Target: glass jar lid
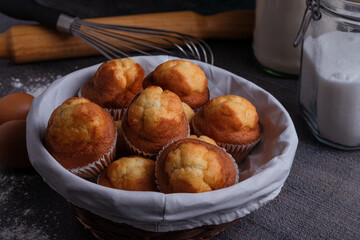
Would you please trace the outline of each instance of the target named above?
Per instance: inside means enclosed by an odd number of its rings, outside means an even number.
[[[355,21],[360,21],[360,1],[358,0],[324,0],[320,1],[321,10],[322,9],[329,12],[334,15],[336,15],[340,17]]]
[[[295,48],[301,43],[305,36],[306,32],[312,19],[313,20],[317,21],[321,19],[321,11],[326,11],[327,13],[337,17],[343,18],[348,20],[356,22],[360,22],[360,0],[306,0],[307,7],[304,14],[301,26],[293,44]]]

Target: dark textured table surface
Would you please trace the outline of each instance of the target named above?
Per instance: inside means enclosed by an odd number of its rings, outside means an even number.
[[[234,73],[251,81],[268,91],[280,101],[289,113],[296,127],[299,139],[298,148],[290,174],[281,192],[273,201],[244,217],[236,224],[213,239],[360,239],[360,151],[341,151],[319,143],[313,136],[299,113],[297,94],[299,80],[273,77],[263,72],[254,59],[250,39],[236,41],[224,40],[209,40],[208,42],[215,54],[215,65]],[[34,169],[13,169],[0,165],[0,239],[8,240],[17,239],[34,239],[38,240],[57,239],[95,239],[74,217],[65,199],[51,189]],[[74,1],[68,2],[52,0],[53,1],[41,1],[82,17],[92,17],[176,10],[193,10],[206,14],[238,8],[253,8],[254,1],[224,1],[220,3],[216,1],[172,1],[172,4],[155,1],[147,7],[139,7],[140,1],[112,1],[89,1]],[[73,71],[105,61],[102,56],[16,65],[6,60],[0,60],[0,97],[12,92],[24,91],[37,96],[53,81]],[[0,33],[11,26],[29,23],[15,20],[0,14]]]

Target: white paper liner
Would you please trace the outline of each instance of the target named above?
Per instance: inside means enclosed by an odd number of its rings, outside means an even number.
[[[195,194],[166,194],[154,192],[123,191],[104,187],[76,176],[65,169],[51,156],[44,146],[41,138],[45,131],[47,123],[54,109],[67,99],[77,95],[78,89],[90,78],[94,75],[101,63],[87,68],[76,71],[55,81],[39,96],[34,99],[27,120],[27,146],[30,162],[47,184],[68,201],[97,215],[118,223],[124,223],[147,231],[162,232],[190,229],[207,225],[216,225],[233,221],[246,215],[266,204],[278,195],[290,171],[297,147],[298,140],[295,128],[291,118],[279,101],[267,92],[249,81],[223,69],[202,62],[190,60],[203,69],[208,79],[208,86],[212,97],[228,94],[243,96],[253,102],[262,121],[262,140],[242,164],[239,183],[232,186],[214,191]],[[166,56],[130,57],[141,65],[147,74],[155,69],[159,64],[176,58]]]
[[[155,181],[159,191],[161,192],[162,191],[158,183],[158,180],[157,175],[158,177],[157,169],[157,165],[159,162],[158,160],[161,155],[165,149],[169,147],[172,144],[178,141],[187,138],[182,138],[180,139],[174,140],[163,147],[159,152],[156,158],[155,165]],[[227,154],[232,161],[234,165],[236,173],[235,179],[235,183],[233,184],[237,184],[239,181],[239,169],[238,165],[232,155],[231,155],[223,148],[207,142],[200,139],[194,139],[200,141],[205,142],[221,149]],[[189,139],[193,139],[195,138],[191,138]],[[186,137],[188,138],[190,137]],[[215,191],[214,189],[213,191]]]
[[[100,176],[102,172],[98,172],[100,173],[96,176],[95,180],[96,184],[99,184]],[[105,168],[102,170],[103,171]],[[109,163],[109,165],[110,165],[110,164]],[[108,167],[108,166],[107,165],[107,167]]]
[[[151,158],[157,155],[157,153],[147,153],[143,151],[140,150],[130,143],[130,142],[127,138],[123,130],[122,134],[125,141],[126,145],[128,148],[132,153],[141,155],[146,157]]]
[[[218,145],[223,148],[234,157],[234,158],[238,164],[244,159],[257,144],[260,140],[260,136],[256,141],[252,142],[253,143],[239,145],[223,143],[221,142],[217,142]]]
[[[114,141],[109,150],[109,151],[96,161],[85,166],[77,168],[71,169],[69,169],[70,172],[80,177],[90,179],[95,177],[99,175],[99,173],[107,167],[112,161],[115,157],[116,151],[117,135],[116,126],[115,128],[115,136]]]
[[[244,160],[244,159],[257,144],[260,140],[261,138],[261,134],[258,139],[257,139],[253,142],[246,144],[232,144],[216,141],[217,145],[223,148],[229,153],[231,154],[238,164],[242,161]],[[199,136],[202,135],[207,135],[200,132],[196,126],[195,127],[192,121],[191,125],[195,135]]]
[[[109,108],[103,108],[108,112],[109,112],[112,117],[114,121],[121,120],[122,120],[123,115],[124,116],[127,109],[128,108],[121,108],[117,109]]]
[[[111,116],[112,117],[114,121],[121,120],[125,113],[127,109],[128,108],[104,108]],[[77,95],[79,97],[83,97],[82,92],[81,94],[82,88],[83,87],[81,87],[78,92]]]
[[[122,135],[125,141],[126,145],[130,150],[132,152],[135,154],[137,154],[142,155],[146,157],[151,158],[159,154],[157,153],[147,153],[143,151],[140,150],[130,143],[130,142],[127,138],[124,132],[125,131],[122,131]],[[189,137],[190,135],[190,124],[188,127],[188,133],[186,137],[185,138]],[[175,138],[177,139],[173,139],[171,142],[181,139],[183,138]]]
[[[82,86],[78,91],[77,96],[79,97],[83,97],[82,94]]]

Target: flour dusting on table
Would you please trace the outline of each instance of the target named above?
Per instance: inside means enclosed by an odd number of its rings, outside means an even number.
[[[29,205],[19,205],[16,199],[19,197],[30,200],[30,197],[28,193],[29,183],[34,181],[37,176],[23,176],[19,177],[3,173],[0,176],[0,209],[7,214],[6,217],[0,220],[0,239],[5,240],[21,239],[28,240],[26,239],[46,240],[50,239],[47,233],[43,230],[43,226],[35,225],[33,220],[36,215],[36,211],[32,207],[31,201],[28,201]],[[16,210],[8,211],[11,207],[16,206]]]
[[[62,77],[61,75],[48,75],[50,76],[42,77],[37,77],[33,78],[23,79],[12,77],[11,78],[11,85],[13,88],[15,93],[17,91],[22,91],[32,95],[35,97],[39,96],[42,92],[46,90],[49,85],[54,81]]]
[[[30,240],[34,239],[39,240],[46,240],[50,239],[48,235],[44,233],[44,231],[40,229],[34,224],[30,225],[30,226],[22,224],[23,223],[17,223],[16,221],[9,227],[5,227],[0,233],[0,239],[7,240],[19,239]]]

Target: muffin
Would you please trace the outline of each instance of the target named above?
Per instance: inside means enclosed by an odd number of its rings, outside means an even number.
[[[156,69],[145,78],[143,82],[143,87],[145,88],[152,85],[157,85],[164,89],[167,89],[173,92],[179,96],[182,102],[184,102],[189,105],[193,109],[197,109],[204,105],[205,103],[209,101],[209,90],[207,86],[208,82],[204,72],[200,67],[193,63],[185,60],[172,60],[163,63],[156,67]]]
[[[214,145],[217,146],[218,146],[216,142],[212,139],[204,135],[199,136],[199,137],[195,135],[190,135],[189,138],[191,138],[201,140]]]
[[[166,145],[172,141],[189,136],[189,125],[181,102],[178,96],[169,90],[162,91],[161,87],[155,86],[150,86],[133,99],[135,100],[130,105],[122,121],[123,134],[128,147],[133,153],[143,155],[147,157],[153,157]]]
[[[151,159],[140,156],[131,156],[127,157],[124,157],[114,161],[101,173],[98,179],[98,184],[109,187],[118,189],[134,191],[158,191],[155,181],[155,162]]]
[[[165,147],[159,154],[156,161],[155,174],[158,186],[161,192],[168,193],[197,193],[215,190],[230,186],[238,182],[238,167],[233,158],[224,150],[214,145],[201,140],[190,138],[186,138],[174,142]]]
[[[238,163],[242,161],[242,160],[260,140],[260,129],[259,118],[255,106],[253,106],[251,102],[239,96],[231,95],[227,95],[214,98],[196,113],[192,120],[192,125],[195,135],[205,135],[215,140],[219,146],[223,147],[230,153],[231,153]]]
[[[96,104],[84,98],[70,98],[54,110],[48,122],[44,137],[44,144],[49,153],[65,168],[71,172],[81,177],[88,178],[96,177],[113,159],[116,149],[116,141],[117,135],[114,122],[108,112]]]
[[[186,115],[187,119],[189,123],[189,125],[192,119],[195,114],[195,113],[192,108],[188,105],[186,103],[182,102],[183,108]]]
[[[113,116],[114,120],[119,120],[123,116],[124,112],[136,94],[142,91],[142,82],[145,76],[145,72],[143,68],[133,60],[129,58],[122,59],[115,59],[105,62],[99,67],[94,76],[87,81],[82,87],[79,92],[79,96],[87,98],[104,108]]]

